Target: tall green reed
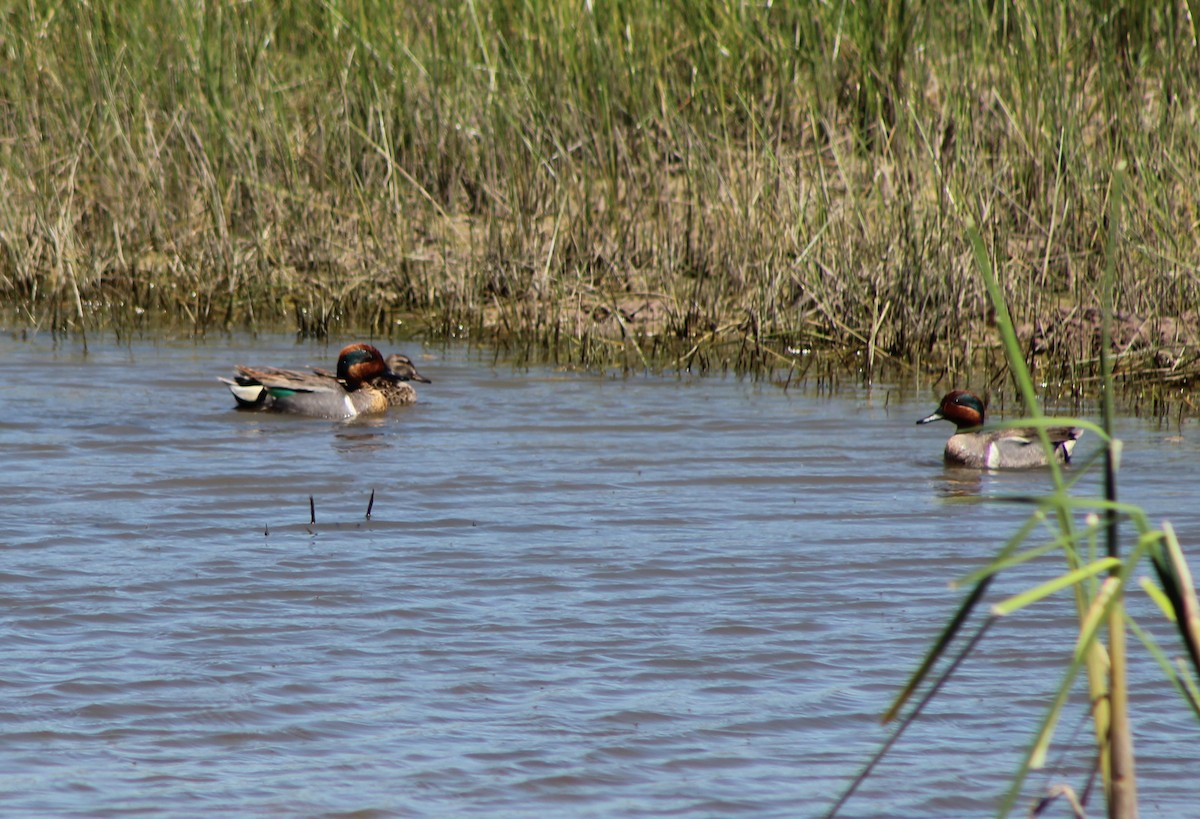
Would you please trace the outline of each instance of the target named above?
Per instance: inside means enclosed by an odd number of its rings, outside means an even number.
[[[1108,816],[1129,817],[1138,815],[1134,744],[1129,718],[1127,633],[1132,630],[1195,715],[1200,719],[1200,614],[1192,578],[1170,524],[1154,528],[1141,508],[1119,501],[1116,477],[1123,444],[1113,435],[1115,386],[1111,356],[1117,254],[1124,236],[1125,168],[1122,164],[1114,171],[1106,230],[1106,265],[1102,291],[1101,422],[1044,416],[994,261],[978,228],[968,228],[976,266],[991,298],[1014,386],[1020,392],[1028,417],[1002,425],[1036,428],[1049,459],[1050,491],[1043,495],[999,499],[1033,507],[1029,516],[988,565],[957,582],[970,590],[883,718],[885,722],[900,718],[899,726],[860,776],[852,782],[828,815],[834,815],[964,661],[986,648],[983,636],[1004,618],[1065,590],[1071,591],[1079,627],[1074,649],[1054,694],[999,810],[1005,816],[1014,808],[1029,771],[1042,767],[1068,698],[1082,673],[1085,677]],[[1178,630],[1186,658],[1173,665],[1156,642],[1129,617],[1125,606],[1134,570],[1148,558],[1160,583],[1143,580],[1141,586]],[[966,624],[980,609],[993,580],[1009,568],[1055,550],[1064,556],[1064,572],[991,605],[973,634],[964,637]],[[1082,426],[1100,439],[1101,449],[1087,461],[1074,465],[1069,477],[1053,458],[1053,448],[1044,431],[1050,426]],[[1079,497],[1071,490],[1094,468],[1103,472],[1101,497]],[[1121,538],[1121,523],[1132,525],[1137,535],[1129,543]],[[1069,794],[1080,803],[1071,789],[1061,789],[1053,798]],[[1048,528],[1049,538],[1040,541],[1037,532]],[[1087,793],[1086,784],[1074,790]]]
[[[407,2],[302,0],[273,4],[179,5],[135,0],[125,3],[11,4],[0,16],[0,179],[0,299],[62,329],[177,316],[197,329],[290,325],[302,332],[405,331],[461,334],[590,355],[632,344],[676,363],[698,345],[719,366],[740,360],[725,351],[754,347],[753,361],[788,360],[787,349],[858,349],[872,359],[964,370],[996,343],[964,228],[969,213],[998,244],[1005,286],[1024,345],[1037,345],[1079,380],[1096,376],[1091,320],[1104,255],[1093,230],[1106,209],[1105,169],[1126,158],[1135,207],[1118,263],[1117,313],[1165,319],[1158,327],[1128,324],[1137,341],[1116,369],[1134,376],[1161,346],[1172,353],[1157,369],[1183,379],[1196,362],[1187,316],[1200,297],[1186,260],[1197,256],[1195,171],[1200,164],[1195,107],[1197,46],[1189,17],[1178,8],[1072,0],[1065,8],[972,2],[944,8],[903,0],[886,3],[664,3],[660,0]]]

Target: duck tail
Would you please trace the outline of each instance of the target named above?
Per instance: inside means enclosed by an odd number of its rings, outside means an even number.
[[[257,382],[251,382],[247,379],[234,380],[221,377],[219,380],[227,385],[237,402],[239,407],[258,407],[262,405],[268,392],[265,386]]]

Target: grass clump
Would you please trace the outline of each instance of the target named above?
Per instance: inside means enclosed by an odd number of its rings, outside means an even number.
[[[1194,19],[1185,3],[945,4],[892,0],[888,4],[510,0],[173,4],[136,0],[123,3],[11,3],[0,14],[0,297],[28,322],[60,330],[184,321],[199,332],[233,326],[293,327],[300,332],[408,332],[509,341],[583,365],[789,367],[801,349],[853,350],[874,364],[892,359],[959,370],[1000,349],[963,234],[969,217],[1005,265],[998,272],[1028,355],[1044,352],[1055,375],[1077,382],[1097,375],[1098,283],[1103,253],[1094,230],[1106,211],[1108,167],[1128,162],[1133,214],[1118,263],[1118,375],[1187,380],[1196,368],[1197,175],[1200,171],[1199,72]]]

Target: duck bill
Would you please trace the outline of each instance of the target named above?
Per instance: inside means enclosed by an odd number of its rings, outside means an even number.
[[[940,410],[939,410],[926,417],[916,421],[917,425],[925,424],[944,419],[945,417]]]

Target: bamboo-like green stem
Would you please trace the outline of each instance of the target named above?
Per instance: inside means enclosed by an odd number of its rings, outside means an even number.
[[[1107,772],[1108,816],[1112,819],[1130,819],[1137,816],[1136,778],[1133,747],[1128,714],[1126,631],[1123,599],[1118,599],[1112,607],[1109,617],[1110,678],[1109,683],[1109,733],[1106,739],[1109,767]],[[1113,434],[1114,408],[1111,350],[1111,327],[1113,319],[1113,291],[1115,284],[1115,254],[1119,238],[1125,167],[1123,162],[1117,166],[1110,195],[1108,248],[1103,285],[1101,289],[1102,311],[1100,356],[1102,377],[1102,424],[1110,437],[1105,453],[1105,497],[1111,504],[1117,502],[1116,469],[1117,452]],[[1111,507],[1106,513],[1107,556],[1119,561],[1119,517]],[[1114,576],[1119,572],[1119,564],[1111,571]]]
[[[1086,648],[1085,662],[1090,700],[1093,704],[1093,724],[1105,786],[1110,815],[1123,817],[1136,816],[1136,796],[1132,745],[1129,733],[1125,679],[1124,608],[1119,598],[1113,602],[1109,617],[1110,647],[1116,654],[1107,653],[1099,642],[1091,641]],[[1028,414],[1037,420],[1042,417],[1031,377],[1023,357],[997,274],[978,231],[973,224],[967,230],[976,261],[996,313],[997,323],[1014,380],[1024,398]],[[1102,289],[1106,300],[1103,304],[1101,353],[1103,394],[1107,402],[1104,408],[1105,478],[1107,501],[1105,528],[1110,556],[1116,559],[1112,570],[1114,574],[1123,569],[1119,560],[1115,471],[1119,446],[1112,436],[1113,403],[1111,361],[1107,358],[1112,314],[1112,279]],[[1110,232],[1107,259],[1109,273],[1113,269],[1117,236],[1116,207],[1122,192],[1122,174],[1117,173],[1111,194]],[[1067,503],[1057,503],[1058,521],[1068,543],[1074,543],[1073,524]],[[1081,625],[1091,604],[1084,584],[1074,584],[1074,592]],[[1065,497],[1063,475],[1051,459],[1050,474],[1059,495]],[[1080,557],[1074,548],[1066,547],[1064,553],[1070,570],[1080,569]],[[1039,425],[1039,436],[1046,438]]]

